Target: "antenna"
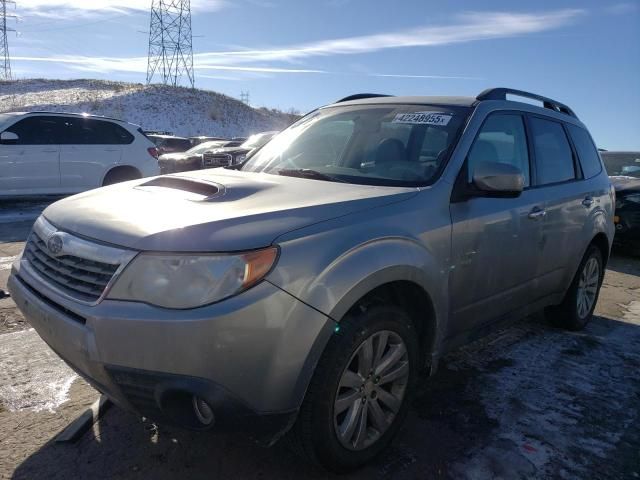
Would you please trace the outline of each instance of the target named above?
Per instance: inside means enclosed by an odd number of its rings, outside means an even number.
[[[183,75],[187,77],[189,85],[193,88],[194,82],[191,20],[190,0],[152,0],[150,23],[147,77],[147,84],[151,83],[156,73],[161,76],[163,84],[167,85],[178,86]]]
[[[15,30],[7,28],[6,23],[7,18],[15,17],[15,15],[7,15],[6,8],[7,3],[16,3],[11,0],[0,0],[0,80],[11,80],[12,78],[10,57],[7,38],[7,31],[15,31]]]
[[[250,104],[250,100],[249,91],[241,91],[240,97],[240,101],[245,104],[248,105]]]

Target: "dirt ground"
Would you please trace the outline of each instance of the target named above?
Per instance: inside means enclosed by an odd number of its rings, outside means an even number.
[[[629,479],[640,477],[640,259],[615,253],[610,262],[594,319],[584,332],[572,333],[553,328],[539,315],[486,337],[444,358],[436,376],[422,381],[405,426],[393,446],[370,466],[344,478],[457,478],[480,479],[548,478]],[[332,478],[304,463],[279,444],[267,450],[238,435],[196,433],[158,426],[113,407],[77,443],[63,444],[53,442],[55,435],[99,397],[97,393],[66,368],[27,325],[10,298],[0,299],[0,478],[128,478],[225,478],[275,479]],[[10,263],[18,254],[39,206],[29,205],[26,218],[0,215],[0,289],[5,288]]]

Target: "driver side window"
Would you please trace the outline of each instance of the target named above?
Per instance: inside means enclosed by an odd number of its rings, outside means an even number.
[[[530,166],[524,122],[522,116],[515,114],[492,114],[485,121],[471,148],[467,157],[468,161],[469,179],[473,178],[474,167],[482,162],[493,162],[510,164],[517,167],[522,171],[525,180],[524,187],[530,186]]]

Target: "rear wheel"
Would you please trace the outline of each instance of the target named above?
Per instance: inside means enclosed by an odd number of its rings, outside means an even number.
[[[296,423],[288,438],[297,451],[327,470],[342,472],[359,467],[372,459],[386,447],[399,430],[408,410],[408,400],[418,369],[418,347],[412,322],[403,310],[394,306],[373,306],[346,317],[340,324],[340,331],[334,335],[318,365],[302,406]]]
[[[132,167],[118,167],[109,171],[106,175],[103,181],[103,186],[111,185],[117,183],[141,178],[141,175],[139,171]]]
[[[575,275],[571,285],[562,303],[558,306],[547,309],[547,315],[558,325],[571,330],[579,330],[585,327],[592,317],[597,301],[604,274],[604,263],[601,251],[594,245],[590,245]]]

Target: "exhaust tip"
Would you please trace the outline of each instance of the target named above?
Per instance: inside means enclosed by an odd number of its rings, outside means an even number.
[[[213,424],[215,417],[211,407],[207,402],[198,396],[194,395],[192,398],[192,401],[194,413],[199,422],[204,426],[209,426]]]

